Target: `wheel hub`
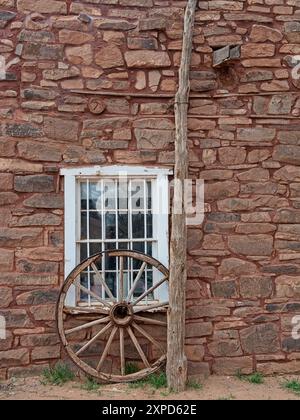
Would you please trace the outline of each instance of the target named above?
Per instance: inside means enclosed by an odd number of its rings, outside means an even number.
[[[112,308],[110,314],[111,319],[114,323],[116,325],[120,327],[121,326],[125,327],[131,324],[133,320],[133,311],[131,305],[130,305],[126,303],[116,303]]]

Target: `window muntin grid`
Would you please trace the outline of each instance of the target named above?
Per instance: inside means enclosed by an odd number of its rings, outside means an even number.
[[[145,253],[152,256],[158,240],[153,237],[155,232],[153,210],[152,211],[154,184],[155,179],[147,178],[142,179],[130,178],[124,180],[117,178],[104,178],[100,179],[88,178],[79,180],[79,228],[77,246],[77,255],[78,263],[99,252],[111,249],[128,249]],[[103,256],[102,260],[97,265],[114,296],[118,297],[119,292],[118,287],[119,263],[118,259],[110,258]],[[125,294],[129,291],[143,263],[125,259],[124,284]],[[90,267],[81,276],[81,282],[87,288],[98,294],[103,298],[107,298],[106,292],[96,279],[94,271]],[[140,296],[154,284],[155,270],[151,267],[147,266],[139,282],[132,299]],[[94,304],[93,299],[83,292],[78,292],[78,299],[80,303]],[[149,295],[146,300],[153,300],[154,296]]]

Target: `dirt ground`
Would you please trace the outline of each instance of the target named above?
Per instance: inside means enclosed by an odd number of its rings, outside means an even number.
[[[129,385],[101,385],[99,390],[87,391],[83,389],[84,382],[71,382],[61,386],[53,386],[43,385],[40,378],[12,379],[6,382],[0,382],[0,400],[113,400],[187,400],[300,400],[300,394],[297,395],[282,388],[282,384],[288,379],[300,379],[300,376],[286,377],[277,377],[265,378],[264,384],[260,385],[256,385],[234,378],[213,376],[203,381],[201,389],[190,389],[184,393],[176,394],[170,394],[164,389],[155,390],[148,386],[142,386],[138,388],[134,388]]]

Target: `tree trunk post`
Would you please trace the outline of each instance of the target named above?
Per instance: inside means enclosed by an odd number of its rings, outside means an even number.
[[[187,258],[187,235],[186,214],[182,198],[181,208],[181,212],[173,211],[170,252],[170,265],[169,298],[170,304],[168,318],[168,339],[167,372],[168,383],[169,389],[178,392],[185,390],[187,381],[187,359],[185,355],[185,324],[186,302]],[[194,24],[197,0],[188,0],[185,15],[181,64],[179,72],[179,86],[175,101],[175,121],[176,127],[175,150],[175,173],[174,198],[184,197],[184,183],[188,176],[188,167],[189,163],[188,152],[188,130],[187,126],[190,88],[190,67],[193,45],[193,38]]]

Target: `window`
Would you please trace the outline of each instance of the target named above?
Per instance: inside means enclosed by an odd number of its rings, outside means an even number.
[[[129,249],[148,254],[161,261],[164,265],[168,266],[168,214],[169,206],[168,183],[168,176],[171,172],[167,169],[136,167],[113,166],[109,167],[76,168],[64,169],[60,173],[65,176],[65,273],[66,277],[78,263],[99,252],[114,249]],[[103,257],[100,270],[114,296],[118,297],[118,283],[116,278],[118,270],[117,261]],[[94,273],[89,270],[82,275],[81,280],[83,285],[105,297],[105,292],[94,280]],[[71,289],[68,299],[69,306],[92,304],[90,296]],[[136,291],[137,297],[159,280],[155,278],[155,274],[150,269],[145,271],[140,287]],[[125,269],[127,286],[129,289],[140,267],[130,264]],[[165,300],[167,293],[167,286],[159,288],[157,293],[151,298],[154,300]]]

